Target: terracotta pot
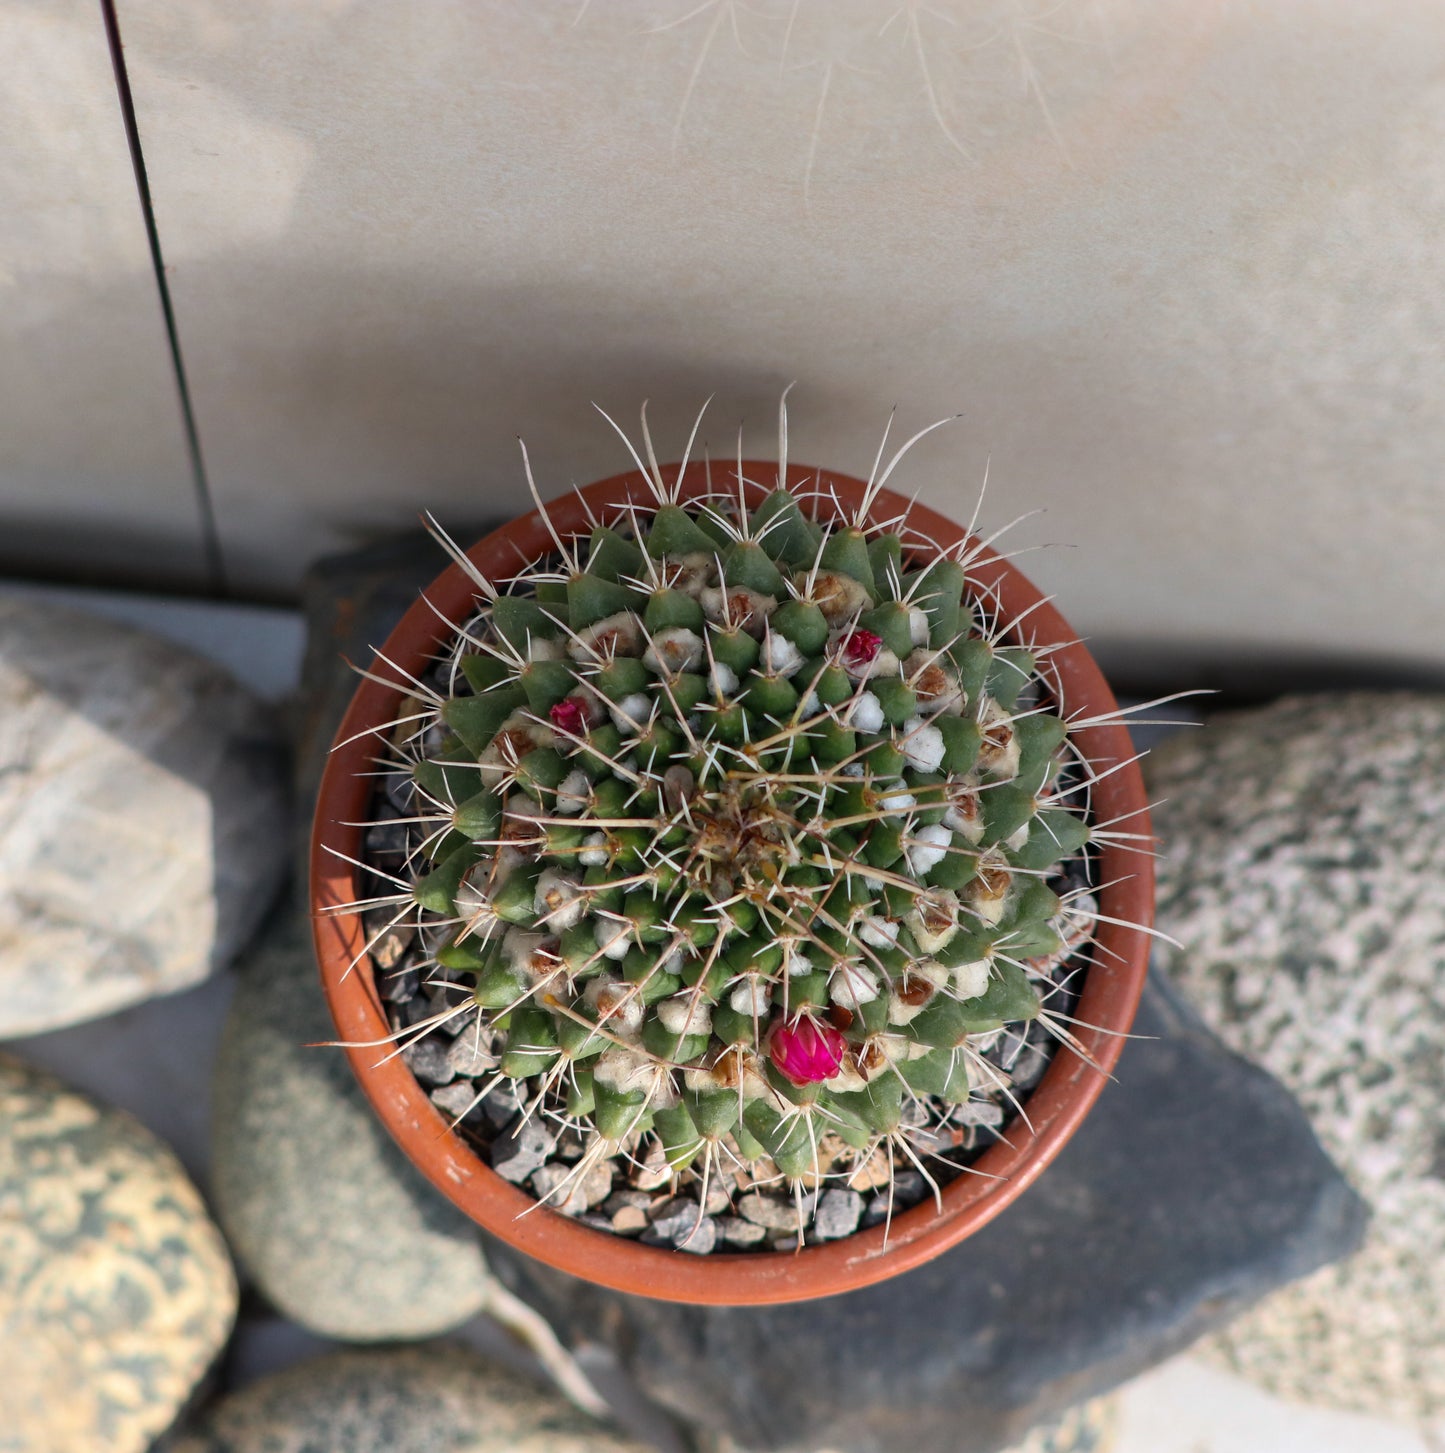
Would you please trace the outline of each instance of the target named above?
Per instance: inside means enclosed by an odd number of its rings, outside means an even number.
[[[1109,846],[1100,855],[1101,923],[1077,1014],[1081,1044],[1093,1064],[1061,1047],[1025,1107],[1029,1124],[1019,1121],[974,1163],[980,1175],[963,1174],[943,1189],[942,1211],[930,1200],[895,1216],[886,1236],[882,1225],[798,1253],[692,1254],[645,1245],[588,1228],[546,1207],[498,1176],[452,1131],[399,1057],[386,1059],[387,1049],[352,1047],[347,1052],[366,1095],[403,1150],[439,1190],[494,1236],[556,1268],[618,1290],[662,1299],[713,1304],[758,1304],[815,1298],[854,1289],[909,1270],[950,1248],[998,1215],[1043,1172],[1092,1106],[1119,1055],[1145,980],[1153,899],[1152,861],[1145,853]],[[325,989],[342,1042],[378,1041],[391,1031],[366,956],[347,972],[365,942],[358,913],[330,911],[357,898],[357,870],[344,860],[360,857],[360,829],[376,779],[367,774],[376,750],[367,729],[395,718],[402,692],[363,680],[343,721],[321,785],[313,834],[311,886],[315,939]],[[1148,834],[1146,795],[1137,765],[1110,770],[1133,754],[1127,730],[1116,722],[1081,728],[1072,738],[1100,776],[1091,796],[1094,821],[1127,820],[1129,832]],[[380,654],[402,671],[419,672],[449,634],[448,625],[473,611],[474,587],[455,564],[433,582],[388,638]],[[968,576],[996,594],[1004,623],[1025,614],[1036,640],[1075,641],[1075,632],[1021,573],[982,546]],[[633,471],[597,483],[548,506],[563,537],[590,529],[586,511],[604,523],[617,520],[627,502],[652,499],[641,476]],[[486,537],[468,552],[483,574],[501,580],[552,550],[552,540],[535,511]],[[1068,716],[1091,719],[1114,712],[1114,698],[1088,651],[1075,643],[1051,657]],[[936,512],[884,490],[872,508],[875,519],[899,519],[946,547],[966,539],[966,532]],[[846,508],[857,508],[865,485],[850,477],[790,466],[789,484],[818,480],[822,514],[830,490]],[[703,471],[694,465],[681,494],[688,499],[705,491]],[[748,461],[744,475],[772,482],[777,465]]]

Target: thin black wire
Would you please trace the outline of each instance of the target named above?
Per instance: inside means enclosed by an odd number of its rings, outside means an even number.
[[[139,135],[133,99],[127,72],[114,0],[100,0],[123,122],[130,154],[173,365],[197,502],[202,547],[211,593],[222,598],[230,592],[210,488],[193,409]]]

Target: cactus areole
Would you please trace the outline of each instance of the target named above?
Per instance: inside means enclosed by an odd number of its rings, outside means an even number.
[[[431,1181],[493,1234],[563,1270],[631,1293],[717,1304],[785,1301],[849,1290],[917,1266],[990,1220],[1039,1174],[1086,1112],[1115,1061],[1142,988],[1152,891],[1144,790],[1108,687],[1071,629],[1019,573],[947,519],[874,484],[795,465],[692,463],[623,474],[564,497],[488,536],[437,579],[381,649],[340,730],[321,790],[313,854],[313,908],[324,984],[355,1071],[384,1122]],[[504,1079],[539,1113],[582,1134],[590,1158],[662,1150],[676,1174],[713,1157],[803,1190],[824,1176],[819,1143],[846,1166],[900,1146],[918,1125],[937,1133],[980,1080],[980,1047],[1004,1025],[1049,1015],[1048,984],[1037,971],[1078,934],[1057,864],[1087,855],[1094,884],[1079,1002],[1057,1029],[1063,1043],[1006,1135],[926,1202],[843,1239],[786,1253],[697,1255],[628,1241],[561,1216],[493,1173],[383,1042],[392,1035],[374,979],[360,907],[376,886],[356,865],[379,770],[408,774],[426,841],[396,899],[436,956],[471,992]]]

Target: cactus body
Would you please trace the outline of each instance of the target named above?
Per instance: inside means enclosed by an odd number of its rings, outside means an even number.
[[[1084,851],[1090,827],[1061,780],[1072,760],[1067,727],[1037,650],[1003,635],[960,558],[907,531],[821,510],[805,487],[684,497],[654,474],[654,497],[502,581],[478,580],[478,608],[445,653],[446,700],[415,699],[395,731],[428,832],[410,892],[436,962],[468,984],[502,1077],[520,1081],[523,1100],[584,1129],[604,1152],[654,1135],[675,1170],[724,1142],[731,1157],[766,1154],[786,1177],[817,1177],[823,1136],[864,1154],[971,1096],[982,1040],[1040,1014],[1041,963],[1059,956],[1067,909],[1046,882],[1059,860]]]

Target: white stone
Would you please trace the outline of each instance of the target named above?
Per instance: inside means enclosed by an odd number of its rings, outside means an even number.
[[[0,1038],[33,1033],[95,1017],[200,982],[243,947],[271,903],[286,867],[285,779],[274,731],[263,708],[224,672],[172,645],[98,618],[16,600],[0,602]]]

